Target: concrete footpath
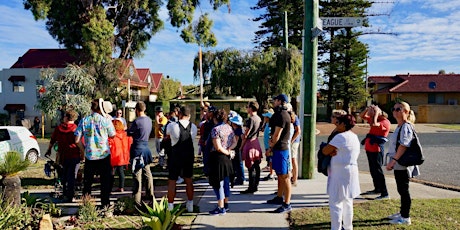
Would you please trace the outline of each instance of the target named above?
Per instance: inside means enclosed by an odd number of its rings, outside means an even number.
[[[273,198],[277,187],[277,181],[261,181],[259,187],[259,191],[252,195],[242,194],[238,192],[245,190],[247,186],[235,186],[231,191],[232,193],[229,199],[229,206],[230,210],[226,215],[220,216],[211,216],[207,213],[216,206],[216,198],[212,189],[209,185],[197,204],[200,208],[200,212],[190,228],[195,229],[289,229],[289,225],[286,213],[282,214],[271,213],[279,206],[275,205],[266,204],[266,201]],[[327,181],[327,177],[322,174],[316,173],[313,179],[299,179],[297,187],[292,187],[292,198],[291,205],[295,209],[323,206],[328,206],[328,197],[326,193]],[[411,197],[414,199],[429,199],[460,198],[460,192],[437,188],[417,183],[411,182],[410,187]],[[369,173],[360,172],[359,178],[362,192],[368,191],[373,189],[372,179]],[[399,195],[396,188],[396,184],[393,176],[386,176],[390,199],[399,199]],[[355,202],[363,202],[370,201],[377,196],[358,197]],[[268,173],[264,172],[261,177]]]
[[[229,199],[229,206],[230,210],[225,216],[211,216],[207,213],[216,206],[216,198],[212,188],[208,186],[197,204],[200,208],[200,212],[190,228],[195,229],[289,229],[288,216],[286,213],[282,214],[271,213],[279,206],[266,204],[267,199],[272,199],[277,188],[277,181],[261,181],[259,187],[259,191],[252,195],[238,194],[247,188],[247,183],[243,186],[235,186],[231,191],[231,195]],[[292,187],[292,198],[291,205],[296,209],[323,206],[328,206],[328,197],[326,193],[327,181],[327,177],[322,174],[316,173],[312,179],[299,179],[297,187]],[[453,191],[434,187],[418,183],[411,182],[410,187],[411,197],[414,199],[431,199],[460,198],[460,192]],[[373,189],[372,179],[369,173],[364,172],[359,173],[361,191],[364,192]],[[438,128],[430,124],[416,124],[416,130],[421,133],[442,132],[451,132],[452,130]],[[386,182],[391,200],[400,198],[396,188],[396,183],[393,176],[386,176]],[[335,126],[327,123],[318,122],[316,128],[320,131],[320,135],[328,135]],[[368,132],[368,126],[365,124],[359,124],[352,130],[358,134],[364,134]],[[354,202],[372,202],[375,196],[358,197]],[[267,172],[263,172],[261,177],[267,176]]]

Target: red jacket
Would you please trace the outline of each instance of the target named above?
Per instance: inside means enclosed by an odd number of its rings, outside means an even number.
[[[56,127],[51,137],[50,143],[53,145],[57,142],[58,146],[58,151],[60,155],[60,162],[57,163],[63,164],[65,159],[75,159],[80,158],[80,150],[76,144],[75,141],[74,131],[76,130],[77,126],[76,124],[61,123],[58,127]]]
[[[110,149],[111,153],[111,163],[112,167],[128,165],[129,164],[130,152],[130,147],[133,141],[132,142],[132,137],[128,137],[126,131],[122,130],[118,131],[116,131],[116,135],[112,138],[109,138]]]

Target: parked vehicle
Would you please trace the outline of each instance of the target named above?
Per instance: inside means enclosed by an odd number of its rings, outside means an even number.
[[[5,154],[9,151],[18,151],[21,155],[22,159],[28,159],[32,163],[36,163],[40,156],[40,149],[36,138],[27,128],[20,126],[0,126],[0,160],[4,158]]]

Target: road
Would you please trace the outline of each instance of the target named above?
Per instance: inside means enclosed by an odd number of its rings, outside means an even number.
[[[418,135],[423,148],[423,152],[425,156],[425,160],[424,164],[420,166],[421,175],[415,179],[422,180],[439,184],[455,186],[460,188],[460,132],[447,132],[443,133],[419,133]],[[369,171],[365,150],[361,148],[361,153],[358,159],[358,164],[360,171]],[[323,141],[327,141],[327,136],[317,136],[317,145]],[[387,175],[393,175],[393,172],[384,170]],[[359,135],[360,140],[364,139],[364,135]],[[386,153],[388,149],[388,142],[385,146]]]
[[[424,154],[426,159],[424,164],[420,166],[421,175],[417,179],[444,185],[456,186],[460,189],[460,132],[446,132],[444,133],[422,133],[418,134],[422,145]],[[368,172],[368,167],[367,158],[364,149],[361,149],[361,153],[358,159],[359,170]],[[39,140],[42,158],[48,146],[48,141],[44,140]],[[317,145],[323,141],[326,141],[327,136],[319,135],[316,141]],[[155,154],[153,138],[149,143],[151,150]],[[393,171],[384,171],[390,178],[393,174]],[[364,135],[359,135],[360,140],[364,138]],[[194,143],[196,151],[197,138]],[[388,142],[385,146],[386,151],[388,148]],[[263,144],[262,138],[260,138],[261,144]],[[262,163],[263,166],[266,163]]]

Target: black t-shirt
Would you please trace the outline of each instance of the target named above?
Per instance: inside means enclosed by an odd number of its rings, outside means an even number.
[[[291,118],[286,109],[281,107],[276,107],[275,112],[271,118],[269,123],[271,130],[270,134],[271,138],[274,134],[276,126],[277,127],[283,128],[281,132],[280,138],[276,144],[273,147],[274,150],[287,150],[289,149],[289,145],[290,129]]]

